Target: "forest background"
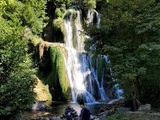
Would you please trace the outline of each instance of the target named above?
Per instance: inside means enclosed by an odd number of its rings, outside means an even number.
[[[84,26],[87,34],[91,36],[94,40],[86,42],[86,50],[95,55],[101,54],[108,55],[111,62],[110,66],[113,69],[114,73],[112,77],[116,78],[119,82],[124,91],[125,100],[130,102],[130,105],[136,110],[141,103],[150,103],[155,108],[160,108],[160,39],[160,2],[157,0],[118,0],[120,1],[114,0],[111,1],[107,0],[57,0],[34,0],[0,0],[0,74],[0,117],[9,119],[28,108],[33,104],[35,97],[33,90],[35,82],[32,78],[32,75],[40,76],[39,71],[39,67],[35,58],[36,50],[32,47],[36,45],[36,39],[51,40],[54,38],[58,39],[58,35],[56,36],[59,30],[59,25],[63,17],[65,10],[72,6],[75,6],[79,9],[85,11],[88,9],[96,9],[101,15],[101,24],[100,29],[93,25],[89,27]],[[46,32],[47,26],[52,26],[53,33]],[[88,48],[94,44],[95,50],[90,51]],[[49,5],[52,5],[51,9],[49,9]]]

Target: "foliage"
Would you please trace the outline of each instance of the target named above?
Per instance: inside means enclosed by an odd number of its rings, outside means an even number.
[[[53,24],[53,25],[56,31],[57,30],[58,32],[58,30],[62,31],[61,30],[63,23],[63,19],[61,18],[56,18],[58,19],[54,19]]]
[[[19,23],[19,25],[15,24],[11,21],[7,21],[1,17],[0,18],[0,25],[4,27],[2,27],[0,29],[1,34],[0,39],[0,55],[1,53],[0,60],[0,116],[3,120],[3,117],[8,117],[5,119],[9,119],[23,110],[24,110],[29,107],[33,103],[34,99],[34,95],[32,91],[34,83],[34,80],[31,79],[31,75],[35,72],[32,68],[32,63],[30,59],[30,55],[27,53],[28,47],[27,41],[23,39],[22,38],[22,32],[21,32],[23,28]]]
[[[34,37],[33,35],[31,42],[33,45],[34,46],[36,46],[43,41],[43,39],[36,35]]]
[[[0,25],[2,26],[0,29],[0,34],[1,32],[0,39],[0,82],[0,118],[4,119],[8,119],[12,118],[21,112],[25,110],[31,106],[33,104],[34,100],[34,92],[33,94],[34,80],[30,77],[37,72],[33,68],[31,59],[31,55],[28,51],[28,46],[29,42],[28,39],[32,39],[32,35],[40,34],[41,31],[42,33],[42,28],[44,27],[44,23],[43,23],[46,18],[45,15],[45,5],[46,1],[45,0],[41,0],[38,2],[35,0],[0,0]]]
[[[54,0],[56,4],[66,4],[68,7],[72,2],[74,0]]]
[[[65,9],[63,8],[56,8],[55,13],[56,18],[57,17],[61,17],[62,19],[64,12],[65,14]]]
[[[108,117],[104,120],[159,120],[160,118],[159,116],[153,115],[150,114],[145,112],[146,113],[133,113],[135,114],[125,112],[123,111],[118,110],[117,112],[109,116],[106,116]]]
[[[96,6],[96,0],[54,0],[54,2],[54,4],[59,5],[65,4],[66,6],[66,8],[68,8],[74,5],[77,7],[90,9],[91,8],[95,8]],[[53,1],[53,0],[49,0],[49,1]]]
[[[51,92],[53,99],[55,99],[59,98],[59,100],[68,99],[69,99],[70,95],[70,87],[68,78],[66,68],[65,66],[64,55],[61,50],[60,48],[56,47],[52,47],[54,46],[50,47],[50,59],[51,63],[50,63],[52,67],[52,70],[48,78],[47,82],[51,88],[50,87],[52,94]]]
[[[40,34],[38,33],[42,32],[43,27],[45,26],[44,21],[44,20],[48,19],[45,16],[45,6],[46,2],[45,0],[41,0],[38,2],[35,0],[25,0],[21,1],[15,0],[9,0],[5,1],[1,1],[0,7],[1,7],[0,13],[3,18],[7,20],[11,20],[15,22],[18,22],[25,26],[27,26],[31,29],[34,34]]]
[[[125,97],[129,99],[133,99],[135,109],[139,103],[142,99],[139,98],[144,96],[144,94],[140,94],[152,89],[154,92],[149,94],[154,94],[155,90],[159,94],[159,89],[154,90],[155,84],[159,88],[160,81],[158,80],[159,76],[158,72],[160,63],[159,56],[160,51],[159,48],[160,47],[159,40],[160,31],[159,30],[160,22],[159,24],[160,14],[157,12],[160,8],[160,3],[154,0],[134,0],[130,1],[124,0],[119,1],[113,0],[108,2],[104,2],[101,12],[103,15],[100,29],[96,29],[95,27],[90,28],[89,31],[93,39],[92,41],[88,41],[96,48],[97,54],[101,51],[101,54],[109,55],[113,69],[114,73],[114,77],[118,78],[120,80],[123,87],[125,91]],[[150,82],[154,80],[157,83]],[[145,84],[148,84],[148,87],[146,88]],[[155,72],[151,72],[152,69]],[[151,76],[155,76],[154,78]]]
[[[125,120],[125,113],[124,112],[119,110],[120,111],[116,111],[116,113],[107,117],[106,120]],[[128,120],[127,117],[126,120]]]
[[[75,0],[73,4],[74,4],[81,9],[91,9],[96,8],[96,0]]]

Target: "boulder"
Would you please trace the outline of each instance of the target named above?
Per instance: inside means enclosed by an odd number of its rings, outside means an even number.
[[[78,114],[77,113],[72,107],[68,106],[67,106],[64,113],[61,118],[61,119],[70,120],[77,119],[78,118]]]
[[[34,78],[36,82],[34,88],[35,89],[33,89],[36,94],[36,100],[39,101],[51,101],[52,99],[52,97],[49,90],[49,86],[48,85],[44,85],[42,81],[39,79],[37,78],[39,77],[33,76],[33,78]]]
[[[146,104],[144,105],[140,105],[138,109],[138,111],[150,111],[151,109],[151,104]]]
[[[32,105],[32,110],[35,111],[41,111],[46,110],[50,108],[48,105],[43,102],[39,101],[36,101],[35,104]]]

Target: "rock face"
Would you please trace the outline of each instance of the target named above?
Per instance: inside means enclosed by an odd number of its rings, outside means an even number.
[[[144,105],[140,105],[138,109],[138,111],[147,111],[151,110],[151,105],[150,104],[146,104]]]
[[[39,58],[41,61],[44,53],[44,51],[48,51],[49,55],[49,63],[51,67],[51,71],[49,71],[50,73],[48,75],[46,81],[45,79],[45,83],[49,85],[49,90],[51,94],[53,99],[52,100],[64,101],[72,99],[71,98],[71,94],[70,86],[67,74],[65,62],[66,53],[66,49],[63,43],[53,42],[42,41],[38,43],[39,47]]]
[[[56,47],[54,46],[61,48],[63,50],[65,50],[65,48],[63,44],[61,43],[56,43],[44,41],[41,41],[39,44],[39,54],[40,60],[42,58],[44,51],[44,50],[48,50],[49,47],[53,46]]]
[[[61,50],[62,49],[56,46],[51,46],[50,49],[50,64],[52,68],[52,69],[47,80],[48,85],[49,83],[51,93],[53,98],[55,98],[52,100],[69,100],[71,96],[70,84],[69,83],[66,67],[65,62],[65,57],[64,52]]]
[[[36,100],[39,101],[48,101],[52,100],[52,97],[49,91],[49,89],[48,85],[44,85],[41,80],[39,80],[35,75],[34,77],[36,81],[36,82],[35,86],[34,91],[36,94]]]

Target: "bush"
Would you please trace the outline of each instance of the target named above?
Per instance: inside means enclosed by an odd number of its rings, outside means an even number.
[[[28,44],[26,40],[22,39],[22,35],[23,27],[19,24],[15,24],[11,21],[7,21],[4,19],[0,17],[0,26],[4,26],[0,28],[1,37],[0,35],[0,87],[0,118],[3,119],[8,120],[12,118],[14,119],[14,117],[22,111],[27,109],[33,103],[34,99],[34,95],[32,91],[34,83],[34,82],[31,78],[31,76],[35,71],[32,66],[32,61],[31,63],[30,55],[26,52],[28,52]]]

